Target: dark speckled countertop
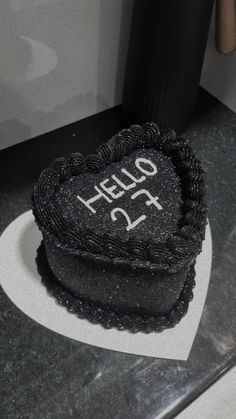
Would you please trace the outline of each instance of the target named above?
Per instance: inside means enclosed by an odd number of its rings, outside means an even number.
[[[200,90],[196,112],[192,123],[186,133],[197,155],[202,161],[207,173],[209,216],[213,240],[213,264],[209,289],[201,321],[188,361],[175,361],[147,358],[113,352],[74,341],[56,334],[39,325],[19,311],[2,291],[0,291],[0,368],[1,374],[0,417],[4,419],[56,419],[83,418],[147,419],[163,417],[172,418],[236,362],[236,283],[235,279],[236,257],[236,115],[206,92]],[[118,107],[0,152],[0,196],[1,232],[16,217],[30,208],[30,191],[42,168],[47,166],[53,158],[78,150],[86,154],[92,152],[96,144],[106,140],[123,126],[119,108]]]

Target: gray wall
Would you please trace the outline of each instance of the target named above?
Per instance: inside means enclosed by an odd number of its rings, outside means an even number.
[[[132,11],[132,0],[0,0],[0,149],[72,122],[111,107],[121,102],[121,96],[128,40],[130,18]]]
[[[213,13],[212,21],[206,52],[202,74],[201,81],[201,85],[213,95],[219,99],[223,103],[230,108],[236,112],[236,50],[235,50],[229,54],[223,55],[217,52],[215,45],[215,17]]]
[[[121,97],[133,0],[0,0],[0,149],[49,131],[111,107],[121,102]],[[214,18],[213,18],[201,80],[201,85],[230,107],[236,111],[236,52],[223,57],[216,51],[214,45]]]

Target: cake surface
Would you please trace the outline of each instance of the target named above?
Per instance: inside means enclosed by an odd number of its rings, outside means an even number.
[[[157,150],[152,148],[145,151],[145,160],[143,149],[136,150],[129,155],[124,157],[122,161],[112,163],[99,173],[86,173],[73,178],[61,186],[55,196],[55,204],[66,222],[71,225],[83,227],[101,235],[105,232],[111,236],[127,240],[135,235],[135,238],[143,240],[152,238],[160,242],[171,236],[177,229],[177,224],[181,215],[180,206],[182,202],[180,183],[170,159]],[[149,198],[147,193],[154,197],[158,195],[158,200],[150,205],[145,205]],[[126,216],[116,209],[117,207],[126,212],[132,223],[130,229],[127,223]],[[117,213],[116,221],[111,217]],[[139,211],[136,210],[139,205]]]
[[[204,237],[206,220],[205,188],[202,168],[185,139],[176,137],[175,133],[171,130],[160,131],[156,124],[148,123],[141,127],[136,125],[122,131],[113,137],[108,143],[100,145],[95,154],[85,157],[76,152],[67,158],[57,159],[50,168],[43,171],[33,193],[32,201],[34,214],[38,225],[43,235],[43,242],[39,250],[37,260],[39,272],[51,293],[71,311],[94,322],[100,323],[104,326],[143,332],[159,331],[175,325],[187,311],[194,284],[194,265],[201,248]]]

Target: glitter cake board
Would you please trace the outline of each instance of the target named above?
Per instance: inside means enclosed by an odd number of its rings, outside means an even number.
[[[189,307],[187,315],[172,329],[168,329],[159,334],[155,333],[147,334],[141,333],[133,334],[124,331],[120,332],[115,329],[106,330],[99,325],[92,324],[86,320],[78,319],[75,315],[68,313],[66,309],[55,302],[54,298],[49,295],[44,287],[38,274],[35,260],[36,252],[42,238],[30,210],[17,218],[6,228],[0,239],[0,250],[2,257],[0,272],[0,281],[3,288],[10,299],[22,312],[43,326],[55,332],[75,340],[111,350],[144,356],[183,360],[187,360],[190,351],[196,334],[204,305],[210,277],[212,250],[211,236],[209,224],[206,229],[206,238],[203,244],[203,252],[197,257],[196,270],[196,286],[194,290],[194,298]]]

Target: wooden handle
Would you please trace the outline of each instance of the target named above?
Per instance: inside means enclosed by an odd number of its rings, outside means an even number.
[[[216,46],[217,50],[221,53],[228,53],[232,51],[236,48],[236,13],[235,0],[216,0]]]

